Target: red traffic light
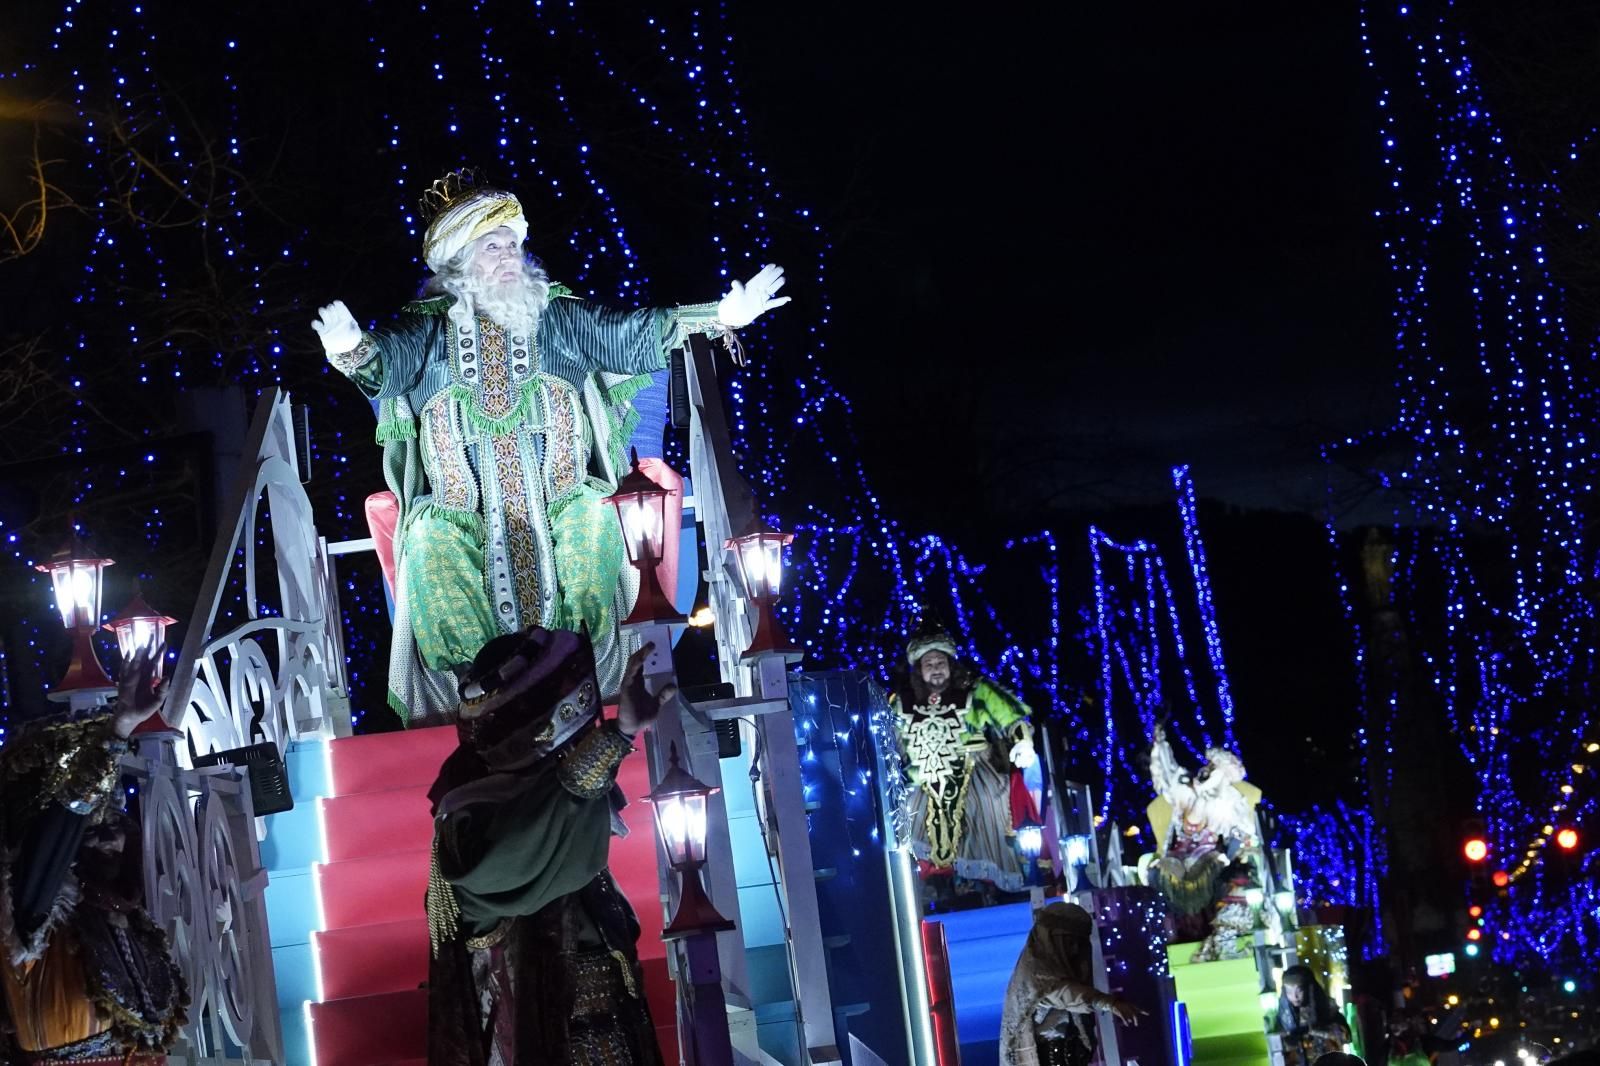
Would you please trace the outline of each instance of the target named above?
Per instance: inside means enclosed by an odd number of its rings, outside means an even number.
[[[1509,883],[1510,877],[1507,871],[1503,870],[1496,870],[1492,876],[1492,883],[1498,888],[1505,888]]]
[[[1477,863],[1484,861],[1490,852],[1487,841],[1479,837],[1473,837],[1465,841],[1463,848],[1463,853],[1468,862]]]
[[[1577,830],[1571,827],[1566,827],[1559,830],[1555,836],[1556,843],[1562,850],[1569,851],[1576,849],[1579,843],[1579,836]]]

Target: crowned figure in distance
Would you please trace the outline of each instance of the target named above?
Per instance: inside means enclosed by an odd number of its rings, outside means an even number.
[[[655,309],[612,310],[576,298],[522,251],[529,228],[520,203],[511,192],[480,185],[474,173],[463,169],[434,183],[422,200],[424,261],[433,273],[422,294],[388,327],[364,332],[342,300],[323,306],[313,324],[331,364],[379,404],[378,441],[385,446],[385,475],[399,503],[395,540],[395,629],[390,668],[390,702],[405,721],[451,719],[457,711],[456,683],[488,640],[532,626],[588,631],[594,643],[600,685],[607,698],[617,691],[627,654],[618,626],[636,594],[614,515],[601,503],[628,467],[624,457],[636,417],[629,402],[691,332],[726,336],[789,299],[775,295],[784,282],[782,269],[769,265],[715,303]]]
[[[1012,770],[1026,770],[1036,759],[1029,708],[1013,695],[977,673],[959,658],[955,639],[934,617],[925,617],[906,645],[906,673],[895,685],[891,700],[906,768],[914,789],[910,792],[912,845],[925,878],[938,879],[935,888],[951,888],[951,875],[967,882],[985,883],[1007,893],[1025,890],[1024,874],[1014,843],[1016,818],[1013,808]]]
[[[1206,750],[1206,762],[1192,774],[1176,760],[1163,724],[1157,723],[1152,740],[1150,770],[1158,798],[1149,805],[1148,812],[1159,850],[1146,875],[1150,883],[1165,895],[1172,907],[1179,940],[1202,940],[1192,960],[1198,962],[1240,957],[1250,951],[1258,904],[1250,903],[1251,889],[1261,889],[1264,864],[1256,813],[1261,791],[1247,781],[1245,767],[1237,754],[1219,747]],[[1270,932],[1282,937],[1275,907],[1259,907]]]

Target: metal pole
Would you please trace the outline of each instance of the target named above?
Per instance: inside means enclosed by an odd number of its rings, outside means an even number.
[[[692,1042],[688,1059],[689,1066],[733,1066],[733,1057],[726,1004],[723,991],[716,932],[701,932],[685,938],[681,972],[692,988]]]

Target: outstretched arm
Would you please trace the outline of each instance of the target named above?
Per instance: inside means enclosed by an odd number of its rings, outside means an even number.
[[[553,342],[584,371],[601,371],[632,376],[652,373],[665,367],[669,351],[682,345],[689,334],[722,334],[749,324],[762,314],[790,301],[788,297],[774,297],[784,283],[782,268],[769,265],[747,283],[735,282],[729,293],[719,302],[654,309],[619,311],[571,299],[553,299],[540,330],[550,329]]]
[[[1175,807],[1183,808],[1193,797],[1193,788],[1184,781],[1185,771],[1177,762],[1166,737],[1164,727],[1158,724],[1153,735],[1150,764],[1153,783],[1158,794],[1172,802]]]
[[[1090,985],[1069,979],[1065,979],[1040,997],[1039,1006],[1075,1013],[1092,1013],[1098,1011],[1107,1011],[1125,1024],[1137,1027],[1139,1017],[1146,1013],[1130,1002],[1108,993],[1102,992]]]
[[[329,364],[353,381],[370,399],[383,399],[404,394],[416,385],[425,366],[431,327],[427,316],[405,315],[393,328],[367,332],[360,329],[354,317],[342,300],[336,300],[321,308],[311,325],[321,340]]]

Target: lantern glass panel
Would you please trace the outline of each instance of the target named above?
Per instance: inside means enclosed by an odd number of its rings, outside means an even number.
[[[162,637],[165,626],[160,619],[147,617],[134,617],[117,625],[116,630],[119,652],[124,661],[129,661],[138,653],[155,647]]]
[[[73,561],[72,566],[72,591],[75,613],[75,625],[91,627],[98,625],[101,587],[102,564],[98,560],[91,562]]]
[[[677,870],[704,863],[707,829],[706,798],[704,794],[679,793],[656,800],[655,811],[658,828],[670,864]]]
[[[1016,829],[1016,838],[1018,849],[1025,858],[1033,859],[1039,856],[1042,849],[1042,827],[1038,825],[1024,825]]]
[[[50,570],[54,596],[64,628],[73,629],[76,615],[75,602],[72,590],[72,567],[62,566]]]
[[[752,600],[759,602],[769,602],[776,599],[781,589],[782,575],[782,538],[755,535],[738,542],[740,567],[745,579],[747,596]]]
[[[634,563],[657,562],[661,559],[664,527],[664,496],[634,492],[616,501],[630,560]]]

